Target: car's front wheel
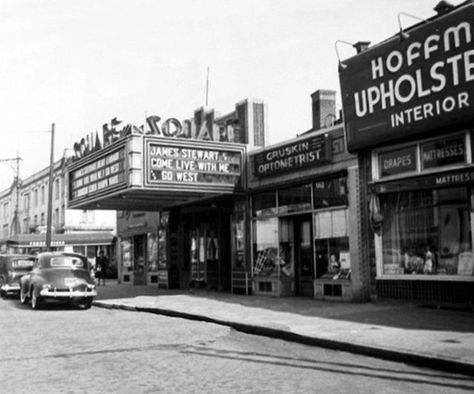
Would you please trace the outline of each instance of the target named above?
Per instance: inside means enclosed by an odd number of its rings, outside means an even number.
[[[92,299],[88,299],[86,300],[81,304],[83,309],[90,309],[92,305]]]
[[[34,288],[33,287],[31,294],[31,305],[33,309],[40,309],[41,305],[41,298],[37,293],[36,289]]]
[[[29,302],[29,298],[27,294],[23,291],[23,287],[21,285],[20,290],[20,302],[23,304],[27,304]]]
[[[3,279],[0,279],[0,293],[0,297],[5,298],[7,295],[7,293],[1,289],[2,288],[4,284]]]

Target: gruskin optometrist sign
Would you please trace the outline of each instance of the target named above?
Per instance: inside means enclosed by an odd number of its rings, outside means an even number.
[[[301,138],[294,142],[256,154],[254,157],[254,175],[261,178],[304,169],[317,166],[330,161],[332,157],[331,137],[327,134],[305,138]]]
[[[467,124],[474,119],[474,3],[469,3],[435,19],[422,23],[407,31],[410,37],[406,38],[397,35],[349,59],[343,61],[339,73],[348,146],[351,152],[422,135],[426,131]]]

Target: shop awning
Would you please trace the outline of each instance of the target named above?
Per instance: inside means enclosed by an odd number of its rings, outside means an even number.
[[[111,245],[115,237],[111,232],[81,232],[79,233],[53,234],[51,236],[51,246],[55,247],[69,245]],[[42,233],[40,234],[21,234],[10,237],[7,241],[7,245],[19,247],[46,247],[46,234]]]

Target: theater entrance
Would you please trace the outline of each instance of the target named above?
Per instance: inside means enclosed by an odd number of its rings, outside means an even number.
[[[204,288],[209,290],[226,291],[230,291],[231,285],[230,222],[230,213],[226,209],[211,207],[206,209],[184,215],[185,220],[185,236],[187,240],[184,269],[189,268],[189,283],[191,287]]]

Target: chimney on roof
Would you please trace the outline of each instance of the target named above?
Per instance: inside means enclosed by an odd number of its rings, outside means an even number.
[[[439,17],[440,16],[446,14],[456,7],[452,4],[444,0],[442,0],[434,7],[434,11],[436,11]]]
[[[312,129],[317,130],[334,125],[336,118],[336,92],[331,90],[318,90],[311,94],[312,104]]]

